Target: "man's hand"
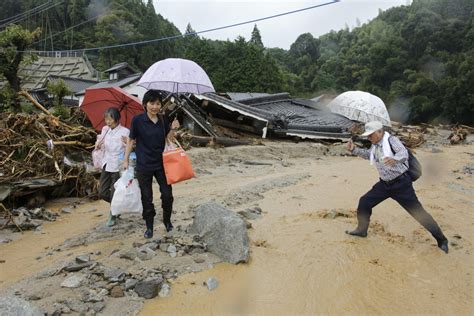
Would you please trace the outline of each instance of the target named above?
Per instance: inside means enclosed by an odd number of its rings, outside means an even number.
[[[355,149],[355,146],[351,138],[347,143],[347,150],[351,152]]]
[[[128,137],[126,136],[122,136],[121,138],[122,142],[126,145],[128,140]]]
[[[383,160],[385,165],[388,166],[393,166],[398,162],[393,158],[389,157],[385,157]]]

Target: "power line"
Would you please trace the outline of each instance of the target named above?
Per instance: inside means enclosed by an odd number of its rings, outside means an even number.
[[[60,32],[56,33],[49,38],[51,38],[55,37],[60,34],[67,32],[67,31],[75,28],[82,25],[87,23],[105,14],[107,12],[103,12],[103,13],[97,15],[89,19],[77,24],[70,27]],[[35,44],[48,40],[48,38],[45,38],[32,43]]]
[[[155,39],[136,42],[131,43],[119,44],[99,47],[78,49],[70,50],[61,50],[57,52],[81,51],[83,52],[90,51],[103,50],[107,49],[140,45],[153,43],[181,38],[188,36],[206,33],[215,31],[234,27],[257,22],[270,19],[292,14],[325,6],[333,4],[341,1],[339,0],[332,0],[332,1],[304,8],[273,15],[243,22],[228,25],[186,34],[181,35],[177,35]],[[45,51],[31,50],[29,51],[20,51],[26,53],[37,53],[52,52],[50,51]]]
[[[28,14],[31,10],[32,11],[38,10],[47,5],[52,1],[50,0],[48,0],[48,1],[38,6],[24,12],[18,14],[11,17],[10,17],[0,20],[0,23],[20,17],[20,16]]]
[[[1,25],[0,24],[0,28],[7,26],[7,25],[19,22],[27,18],[48,10],[61,4],[62,4],[63,0],[56,3],[52,3],[51,5],[44,8],[40,10],[27,15],[8,22]]]

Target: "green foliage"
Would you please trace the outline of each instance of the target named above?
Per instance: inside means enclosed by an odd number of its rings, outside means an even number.
[[[12,89],[9,85],[7,85],[1,89],[0,90],[0,111],[3,112],[14,110],[18,111],[18,106],[17,108],[15,102],[19,101],[17,92]]]
[[[61,118],[61,119],[65,120],[71,117],[71,110],[69,107],[62,105],[55,105],[53,108],[52,114],[57,117]]]
[[[328,91],[364,90],[375,94],[382,98],[395,118],[407,122],[456,122],[474,124],[474,99],[472,86],[474,81],[474,50],[473,10],[474,2],[466,0],[418,0],[407,6],[396,7],[381,13],[376,19],[353,30],[333,31],[322,36],[315,42],[310,34],[302,34],[291,47],[285,58],[284,54],[274,54],[281,63],[301,80],[302,84],[295,80],[300,94],[312,92],[316,94]]]
[[[11,25],[0,32],[0,73],[6,80],[8,84],[2,93],[1,99],[6,103],[6,107],[10,107],[16,111],[21,111],[20,103],[17,92],[20,92],[20,85],[21,81],[18,75],[19,66],[24,57],[24,51],[29,48],[40,32],[39,28],[31,32],[18,25]]]
[[[239,37],[234,42],[226,41],[228,42],[206,40],[197,38],[189,39],[186,43],[185,58],[193,60],[203,67],[209,75],[212,82],[217,91],[237,91],[270,92],[281,92],[283,85],[283,75],[276,62],[270,55],[265,53],[258,45],[246,41],[243,37]]]
[[[180,57],[194,60],[206,70],[217,91],[289,92],[293,95],[305,96],[359,89],[376,94],[384,100],[394,118],[407,122],[435,121],[474,124],[474,99],[472,86],[474,81],[474,39],[473,16],[474,2],[470,0],[414,0],[411,5],[396,7],[380,13],[377,18],[350,31],[348,27],[338,32],[332,31],[316,39],[309,33],[300,34],[288,51],[276,48],[264,48],[261,35],[256,24],[248,42],[242,36],[233,41],[213,41],[195,35],[176,40],[162,41],[151,44],[110,49],[89,53],[88,57],[100,71],[120,62],[126,62],[144,72],[155,61],[170,57]],[[43,25],[42,41],[35,44],[35,48],[52,50],[102,46],[149,40],[180,34],[179,30],[156,11],[151,0],[111,0],[105,1],[65,0],[45,14],[35,16],[22,23],[31,30]],[[0,33],[0,72],[5,73],[18,47],[29,47],[34,41],[29,34],[8,29]],[[0,18],[7,18],[42,4],[45,0],[12,1],[0,1]],[[50,36],[97,15],[96,19],[55,37]],[[17,96],[5,90],[0,98],[5,107],[13,104],[9,98]],[[12,37],[5,42],[6,32],[15,33],[23,41],[13,44]],[[185,33],[194,33],[192,26],[188,24]],[[19,82],[13,80],[13,86],[19,87]],[[16,74],[17,68],[13,67],[11,73]]]
[[[58,107],[62,105],[62,102],[65,96],[72,95],[73,92],[70,89],[61,78],[60,80],[52,81],[48,82],[47,87],[47,91],[51,94],[53,95],[53,99],[54,101],[53,103],[55,107]]]
[[[249,43],[257,46],[263,49],[264,47],[259,29],[258,29],[256,24],[255,23],[251,36]]]

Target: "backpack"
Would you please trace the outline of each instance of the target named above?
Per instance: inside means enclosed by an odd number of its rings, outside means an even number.
[[[405,147],[407,149],[408,153],[408,161],[407,159],[408,167],[408,171],[407,169],[408,174],[414,183],[422,174],[422,168],[420,163],[409,148]],[[392,152],[395,154],[395,151],[394,151],[389,137],[389,144]]]

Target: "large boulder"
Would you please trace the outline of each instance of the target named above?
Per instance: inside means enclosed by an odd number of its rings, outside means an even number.
[[[214,202],[209,202],[198,206],[195,210],[195,214],[194,221],[191,227],[192,232],[200,235],[207,244],[209,251],[223,259],[224,261],[235,264],[242,262],[248,262],[249,256],[249,240],[245,221],[239,216],[232,211]]]
[[[12,296],[5,297],[3,295],[0,299],[0,315],[17,316],[40,316],[46,314],[35,306],[21,298]]]
[[[163,278],[159,277],[161,278],[146,279],[148,280],[139,281],[135,286],[134,291],[141,297],[143,297],[147,299],[151,299],[157,296],[163,282]]]

